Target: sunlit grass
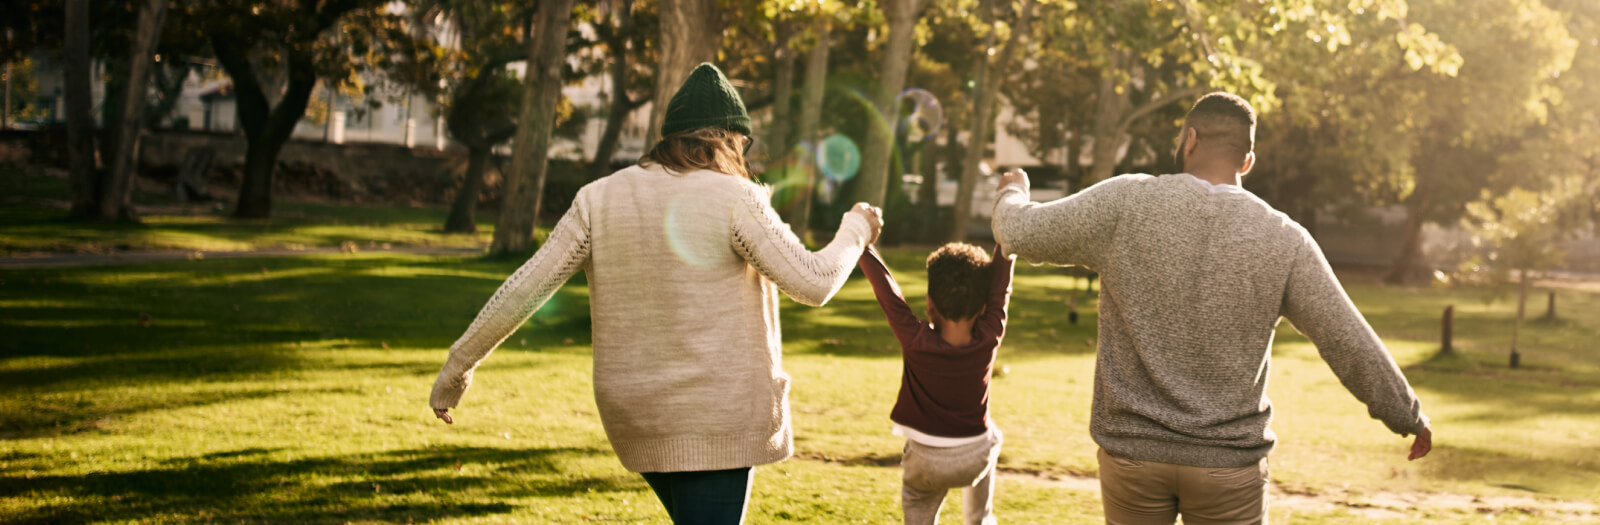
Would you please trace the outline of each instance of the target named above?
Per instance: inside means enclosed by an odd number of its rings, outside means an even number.
[[[592,397],[588,293],[580,276],[488,360],[450,427],[433,420],[425,402],[447,347],[517,263],[360,253],[252,260],[201,260],[123,267],[8,271],[0,276],[0,462],[0,521],[447,521],[480,519],[529,522],[666,521],[642,479],[621,469],[604,438]],[[1542,502],[1600,501],[1600,377],[1594,343],[1600,330],[1600,296],[1564,292],[1562,321],[1524,327],[1525,370],[1504,367],[1513,304],[1482,302],[1474,291],[1386,288],[1354,283],[1349,287],[1414,383],[1436,426],[1436,450],[1421,462],[1404,461],[1406,441],[1390,434],[1345,392],[1311,346],[1286,323],[1280,326],[1270,385],[1280,445],[1271,458],[1273,479],[1286,488],[1358,504],[1386,493],[1457,493],[1477,497],[1529,497]],[[785,368],[793,375],[797,458],[757,470],[752,522],[898,522],[899,439],[889,434],[888,414],[900,381],[899,352],[866,283],[854,279],[826,309],[784,304]],[[1063,270],[1022,266],[1019,271],[1010,331],[999,361],[1010,371],[994,381],[993,416],[1006,435],[1002,464],[1009,471],[1093,475],[1097,470],[1087,426],[1093,386],[1095,298]],[[997,491],[1001,519],[1021,523],[1090,523],[1101,516],[1097,493],[1022,477],[1005,477]],[[1474,523],[1485,518],[1470,507],[1377,517],[1358,508],[1278,506],[1272,519],[1292,523]],[[889,252],[914,309],[922,309],[921,252]],[[1458,310],[1457,355],[1437,356],[1438,311],[1452,302]],[[1496,514],[1497,522],[1549,522],[1536,509]],[[1083,317],[1076,326],[1065,321],[1065,302],[1073,296]],[[959,497],[952,495],[943,519],[959,523]]]

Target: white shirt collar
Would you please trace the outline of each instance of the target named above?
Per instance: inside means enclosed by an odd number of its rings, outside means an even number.
[[[1216,184],[1206,181],[1187,173],[1181,174],[1182,175],[1206,188],[1210,193],[1220,193],[1241,192],[1246,191],[1237,185],[1233,184]]]

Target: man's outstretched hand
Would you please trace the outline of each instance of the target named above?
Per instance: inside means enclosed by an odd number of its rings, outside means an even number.
[[[1427,455],[1431,450],[1431,427],[1425,427],[1417,435],[1412,445],[1408,456],[1408,460],[1414,460],[1419,459]],[[1401,436],[1406,437],[1406,433]]]
[[[453,424],[453,419],[449,413],[448,414],[448,409],[434,409],[434,413],[437,418],[443,420],[447,424]]]

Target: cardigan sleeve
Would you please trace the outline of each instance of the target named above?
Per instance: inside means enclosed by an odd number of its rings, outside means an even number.
[[[855,213],[846,213],[838,231],[830,243],[820,250],[812,253],[785,225],[771,206],[765,189],[752,183],[742,183],[738,202],[732,208],[730,241],[734,250],[760,273],[775,283],[780,290],[798,302],[811,306],[822,306],[842,287],[870,238],[871,231],[866,219]]]
[[[502,284],[464,333],[451,347],[448,359],[439,374],[432,390],[430,405],[437,410],[456,407],[472,381],[474,369],[499,345],[511,335],[573,275],[587,264],[590,253],[590,232],[581,194],[554,227],[546,241],[535,254]]]

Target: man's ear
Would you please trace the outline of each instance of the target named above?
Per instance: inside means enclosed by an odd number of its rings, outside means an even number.
[[[1239,176],[1243,176],[1248,175],[1253,168],[1255,157],[1253,151],[1251,151],[1245,156],[1243,164],[1238,173]]]
[[[1198,133],[1196,129],[1191,127],[1186,127],[1183,132],[1185,135],[1183,143],[1184,157],[1193,159],[1197,148]]]

